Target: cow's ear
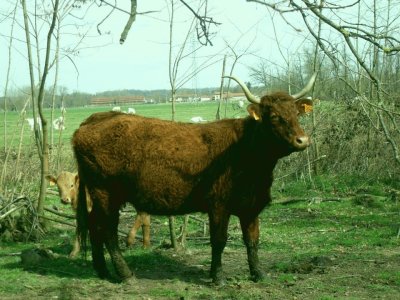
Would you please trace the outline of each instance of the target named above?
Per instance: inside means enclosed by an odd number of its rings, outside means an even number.
[[[57,181],[55,177],[51,175],[47,175],[46,178],[48,181],[49,179],[50,186],[56,185],[57,183]]]
[[[79,187],[79,178],[77,173],[75,176],[75,185],[78,189]]]
[[[249,106],[248,104],[247,110],[250,116],[257,121],[261,121],[261,119],[260,106],[257,104],[250,104]]]
[[[306,99],[300,99],[296,101],[296,104],[300,115],[308,113],[312,111],[313,109],[313,105],[312,100]]]

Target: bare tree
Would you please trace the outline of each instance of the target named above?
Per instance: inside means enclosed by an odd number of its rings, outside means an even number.
[[[175,116],[176,110],[175,105],[176,99],[176,94],[178,90],[202,71],[209,67],[220,60],[220,57],[216,54],[209,57],[205,57],[197,67],[193,69],[191,65],[185,65],[185,63],[194,53],[199,51],[203,47],[202,43],[192,49],[188,49],[189,42],[194,30],[196,18],[192,19],[185,34],[183,36],[181,41],[177,41],[180,39],[175,37],[174,25],[176,21],[175,16],[177,1],[170,0],[169,15],[169,24],[170,28],[169,33],[169,78],[171,90],[172,112],[172,120],[175,120]],[[201,8],[204,3],[199,6]]]
[[[3,105],[4,113],[4,152],[8,151],[7,150],[7,112],[8,108],[7,106],[8,88],[10,71],[11,67],[13,42],[14,40],[13,36],[17,7],[18,2],[16,2],[12,13],[12,20],[10,32],[8,51],[8,63],[6,76],[5,80],[4,97],[4,107]]]
[[[175,31],[174,26],[176,21],[175,14],[178,2],[174,0],[169,0],[169,49],[168,53],[169,71],[169,79],[171,91],[171,118],[174,122],[176,115],[176,95],[178,90],[189,81],[202,71],[212,65],[220,59],[217,55],[203,60],[194,70],[191,65],[185,65],[185,63],[191,56],[208,43],[201,43],[197,46],[191,49],[188,46],[190,38],[193,34],[197,18],[198,17],[192,18],[186,32],[183,36],[181,42],[175,35]],[[174,217],[170,216],[169,219],[171,242],[174,249],[178,249],[176,234],[175,235]],[[185,219],[181,235],[181,245],[183,246],[185,242],[187,222],[189,217],[185,215]],[[207,4],[207,0],[202,3],[200,3],[199,10],[202,6]],[[197,15],[197,12],[193,13]]]
[[[286,15],[296,13],[300,14],[308,31],[315,40],[320,50],[336,64],[342,65],[345,72],[340,78],[351,91],[359,95],[357,101],[364,107],[369,107],[363,111],[372,122],[372,127],[378,133],[383,135],[393,151],[394,160],[400,165],[399,139],[394,134],[398,129],[398,113],[387,106],[392,107],[390,91],[395,83],[383,75],[388,66],[381,62],[388,60],[400,52],[399,19],[395,9],[399,4],[394,5],[393,0],[381,1],[373,1],[372,6],[362,1],[356,0],[350,3],[345,1],[333,2],[303,0],[299,1],[269,1],[247,0],[277,12],[289,25],[299,31],[298,24],[293,24]],[[337,44],[333,42],[333,37],[337,37],[344,46],[341,57],[339,59]],[[352,12],[359,16],[358,20],[349,19],[347,12]],[[330,32],[329,38],[322,36],[321,32]],[[317,27],[317,32],[313,29]],[[392,69],[389,73],[393,73]]]
[[[55,0],[52,10],[52,17],[47,36],[45,59],[43,70],[40,74],[39,89],[37,100],[35,90],[36,86],[34,77],[33,62],[30,37],[31,32],[28,17],[28,12],[25,0],[21,0],[24,18],[25,31],[29,65],[31,86],[31,96],[33,101],[33,105],[36,143],[38,149],[38,153],[41,161],[41,176],[40,189],[37,207],[38,213],[42,214],[44,206],[44,201],[47,185],[46,176],[48,175],[49,165],[48,127],[47,126],[47,121],[43,112],[43,104],[45,85],[49,69],[52,36],[57,20],[57,16],[59,4],[59,0]],[[35,105],[37,109],[41,124],[41,131],[39,127],[36,121],[36,113]]]

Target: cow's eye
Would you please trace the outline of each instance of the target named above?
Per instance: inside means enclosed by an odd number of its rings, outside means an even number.
[[[71,188],[74,187],[74,184],[71,184]]]

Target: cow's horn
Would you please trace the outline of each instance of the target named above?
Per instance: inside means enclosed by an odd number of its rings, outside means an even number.
[[[295,99],[298,99],[302,97],[308,92],[312,89],[313,85],[314,85],[317,74],[318,73],[314,73],[311,77],[309,81],[305,87],[299,92],[291,96]]]
[[[225,78],[229,78],[235,81],[239,84],[243,91],[248,101],[255,104],[259,104],[260,103],[260,99],[253,95],[249,90],[246,85],[237,78],[233,76],[228,76],[226,75],[221,77]]]

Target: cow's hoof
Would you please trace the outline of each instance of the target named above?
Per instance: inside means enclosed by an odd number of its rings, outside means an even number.
[[[107,271],[105,272],[97,272],[99,278],[103,280],[112,280],[112,278],[111,274]]]
[[[212,278],[212,285],[215,286],[221,287],[226,285],[226,281],[223,277],[220,276]]]
[[[259,270],[255,270],[257,271],[252,272],[251,276],[251,280],[255,282],[258,282],[264,279],[265,276],[263,272]]]
[[[127,285],[133,285],[137,284],[137,282],[136,277],[132,275],[132,276],[122,279],[122,284]]]

